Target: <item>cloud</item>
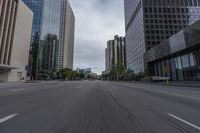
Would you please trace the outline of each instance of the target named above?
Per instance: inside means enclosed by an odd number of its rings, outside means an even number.
[[[97,72],[99,75],[105,68],[105,50],[107,41],[113,39],[116,34],[123,36],[124,36],[125,32],[124,23],[124,11],[123,7],[124,5],[123,0],[70,0],[76,18],[76,22],[75,43],[75,61],[74,68],[86,68],[91,67],[93,72]]]

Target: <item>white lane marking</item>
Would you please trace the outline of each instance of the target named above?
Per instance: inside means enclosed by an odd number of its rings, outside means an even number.
[[[189,122],[178,117],[172,114],[168,113],[166,114],[168,115],[186,124],[198,130],[200,130],[200,127],[193,124]]]
[[[17,113],[15,114],[13,114],[8,116],[1,119],[0,118],[0,123],[2,123],[18,115]]]
[[[11,90],[8,90],[12,92],[21,91],[26,90],[24,89],[15,89]]]
[[[81,87],[76,87],[79,88],[83,88],[85,86],[79,86]]]

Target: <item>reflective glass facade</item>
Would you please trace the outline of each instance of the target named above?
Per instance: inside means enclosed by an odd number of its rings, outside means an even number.
[[[171,58],[158,62],[154,63],[154,68],[155,76],[164,77],[171,77],[172,80],[200,80],[200,47],[199,47],[194,50],[188,52],[181,55],[175,56]],[[168,68],[167,69],[165,72],[164,68]]]
[[[200,19],[200,0],[179,0],[181,1],[175,0],[125,0],[125,12],[126,30],[127,52],[127,58],[128,68],[133,70],[137,73],[140,72],[144,72],[144,66],[143,55],[145,51],[160,43],[164,40],[168,38],[172,35],[187,27],[195,22]]]
[[[56,74],[56,70],[57,54],[59,42],[59,35],[60,21],[61,1],[62,0],[44,0],[43,8],[42,23],[40,39],[39,51],[38,58],[38,63],[37,78],[40,79],[49,79],[55,76]]]
[[[34,16],[32,32],[32,37],[30,54],[29,65],[29,72],[31,79],[52,79],[56,78],[56,73],[58,68],[67,67],[73,68],[73,60],[74,32],[74,28],[75,18],[72,9],[68,0],[24,0],[24,1],[34,13]]]
[[[37,69],[37,65],[38,59],[37,61],[39,41],[40,37],[40,33],[42,21],[43,2],[45,1],[41,0],[23,0],[24,3],[33,11],[34,15],[33,19],[32,32],[30,48],[29,60],[29,64],[28,77],[29,75],[31,79],[36,79]]]
[[[167,40],[168,43],[164,44],[160,44],[160,46],[164,45],[169,47],[170,50],[168,52],[161,54],[158,53],[159,49],[158,50],[159,45],[155,46],[145,53],[145,57],[148,57],[152,56],[154,58],[148,59],[146,58],[148,63],[148,66],[149,76],[169,77],[173,80],[200,80],[200,39],[199,41],[200,33],[200,20],[193,24],[189,27],[179,32],[168,39]],[[154,51],[155,53],[151,52]]]
[[[127,57],[127,61],[128,69],[134,70],[135,73],[143,72],[144,68],[143,64],[143,54],[145,51],[144,26],[143,19],[144,21],[143,15],[143,11],[142,4],[141,0],[125,0],[125,12],[126,30],[126,41]]]
[[[34,15],[33,21],[32,32],[31,45],[35,45],[33,43],[35,39],[35,38],[40,31],[41,23],[42,16],[42,12],[43,0],[23,0],[24,3],[33,11]]]

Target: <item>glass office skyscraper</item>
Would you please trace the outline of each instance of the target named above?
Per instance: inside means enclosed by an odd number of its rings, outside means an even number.
[[[68,37],[67,35],[75,33],[70,30],[66,30],[64,31],[60,29],[62,28],[61,23],[64,18],[62,17],[61,19],[62,13],[67,11],[62,8],[64,2],[62,1],[68,1],[64,4],[69,4],[68,0],[24,0],[24,1],[34,13],[34,18],[32,34],[31,53],[30,61],[29,61],[32,67],[31,68],[31,78],[34,79],[49,79],[56,78],[56,73],[58,69],[58,62],[59,48],[61,44],[60,37],[64,37],[64,39]],[[71,25],[64,27],[69,29]]]
[[[26,5],[32,10],[34,14],[33,19],[32,32],[30,48],[29,61],[28,76],[32,79],[36,79],[37,70],[38,54],[38,50],[40,33],[42,21],[42,16],[43,4],[43,0],[23,0]]]
[[[35,39],[34,39],[40,31],[41,23],[42,16],[42,12],[43,0],[23,0],[23,2],[27,5],[28,5],[29,8],[34,12],[34,16],[32,29],[32,33],[31,46],[34,45],[33,43]]]
[[[187,27],[195,22],[200,19],[200,0],[125,0],[125,15],[126,33],[127,55],[127,60],[128,68],[132,70],[136,73],[144,73],[144,60],[143,55],[145,51],[156,45],[161,43],[164,40],[168,38],[172,35]]]
[[[61,1],[62,0],[44,0],[42,22],[41,32],[40,39],[39,52],[38,59],[38,63],[37,78],[40,79],[46,79],[54,77],[56,72],[56,61],[57,51],[59,43],[59,39],[60,21]]]

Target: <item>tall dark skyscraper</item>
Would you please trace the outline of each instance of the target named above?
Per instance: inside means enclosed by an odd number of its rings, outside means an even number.
[[[60,66],[58,61],[59,57],[63,57],[62,59],[65,60],[65,57],[71,59],[70,62],[70,66],[73,66],[73,58],[64,56],[65,53],[66,52],[60,53],[62,47],[66,49],[66,44],[68,47],[68,42],[70,42],[70,50],[69,50],[72,54],[69,55],[73,57],[74,33],[74,16],[72,17],[68,17],[68,15],[69,10],[72,15],[74,13],[73,12],[70,5],[68,0],[24,0],[24,1],[34,13],[34,16],[32,32],[32,37],[30,54],[29,65],[29,70],[31,78],[32,79],[51,79],[56,77],[56,72],[58,71],[58,67]],[[68,22],[72,22],[70,24],[66,23]],[[66,30],[69,29],[71,30]]]
[[[200,0],[125,0],[125,14],[126,34],[127,56],[127,61],[128,69],[132,70],[136,73],[144,72],[144,60],[143,55],[145,51],[160,43],[174,34],[187,27],[195,22],[200,19]]]

